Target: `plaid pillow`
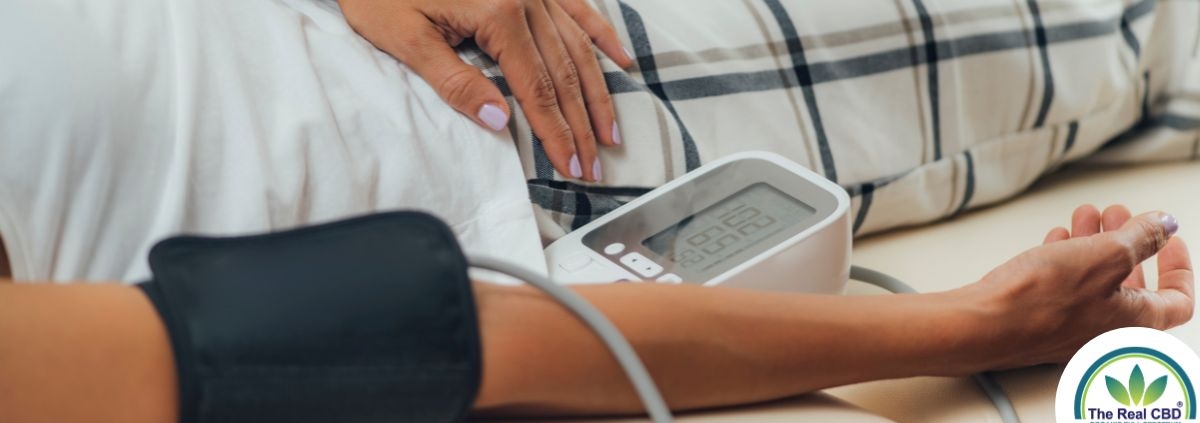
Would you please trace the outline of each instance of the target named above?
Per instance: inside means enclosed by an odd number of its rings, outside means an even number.
[[[1103,162],[1200,159],[1200,2],[1193,0],[856,0],[689,0],[602,0],[595,5],[613,23],[637,57],[637,65],[627,73],[602,59],[626,144],[618,149],[600,149],[607,180],[591,185],[565,181],[555,173],[515,101],[511,134],[519,147],[544,240],[548,242],[635,197],[710,160],[743,150],[768,150],[784,155],[842,185],[853,197],[854,232],[858,235],[940,219],[1011,197],[1051,171],[1110,146],[1092,159]],[[464,58],[480,67],[508,94],[507,86],[496,64],[470,46],[463,49]]]

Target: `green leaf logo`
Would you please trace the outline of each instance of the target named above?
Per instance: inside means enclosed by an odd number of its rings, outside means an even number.
[[[1146,405],[1152,404],[1161,397],[1165,390],[1167,382],[1167,377],[1165,376],[1160,377],[1150,384],[1146,391],[1145,396],[1143,400]]]
[[[1117,380],[1109,376],[1105,376],[1108,390],[1113,399],[1122,404],[1128,406],[1130,405],[1130,400],[1128,392],[1124,386]]]
[[[1166,390],[1167,377],[1163,375],[1146,387],[1144,376],[1139,365],[1135,365],[1129,378],[1127,387],[1119,381],[1109,376],[1105,376],[1107,388],[1112,398],[1116,401],[1126,406],[1140,405],[1147,406],[1153,403],[1161,397]]]
[[[1143,374],[1139,366],[1135,365],[1130,376],[1128,388],[1131,398],[1131,402],[1134,404],[1138,404],[1141,402],[1143,394],[1145,390],[1145,386]]]

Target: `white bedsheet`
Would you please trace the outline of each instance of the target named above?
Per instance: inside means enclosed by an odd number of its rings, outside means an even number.
[[[180,233],[230,235],[281,229],[382,210],[419,209],[433,212],[451,224],[468,251],[504,257],[537,269],[545,266],[517,152],[508,134],[487,132],[446,106],[421,79],[353,33],[332,3],[309,0],[0,0],[0,161],[0,228],[18,280],[142,280],[149,275],[144,256],[157,239]]]

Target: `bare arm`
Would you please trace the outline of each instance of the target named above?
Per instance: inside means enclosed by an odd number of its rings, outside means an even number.
[[[835,297],[786,295],[684,286],[610,285],[583,288],[578,291],[612,318],[643,357],[674,408],[681,409],[759,401],[857,381],[921,374],[960,373],[992,364],[974,362],[970,368],[947,368],[944,363],[968,363],[974,354],[970,324],[983,318],[951,293],[895,297]],[[154,310],[137,289],[116,284],[94,285],[0,284],[0,375],[0,421],[108,422],[141,423],[174,421],[177,395],[172,357],[165,331]],[[560,307],[529,288],[475,284],[484,344],[484,381],[475,408],[486,412],[529,414],[576,414],[637,412],[641,408],[619,368],[591,333]],[[63,398],[70,398],[72,407],[62,407]]]
[[[640,354],[673,409],[690,409],[762,401],[855,382],[916,375],[961,374],[998,364],[985,360],[983,339],[976,335],[989,311],[972,309],[967,297],[959,292],[922,295],[859,297],[790,295],[690,286],[643,285],[587,286],[576,290],[613,320]],[[513,364],[485,369],[482,392],[475,407],[486,413],[514,415],[635,413],[642,407],[616,362],[596,338],[558,306],[531,289],[483,286],[480,305],[485,357],[492,362]]]
[[[673,409],[692,409],[768,400],[860,381],[922,375],[964,375],[981,371],[1067,361],[1080,346],[1099,334],[1118,327],[1141,326],[1168,329],[1190,320],[1193,308],[1193,273],[1184,241],[1172,237],[1178,223],[1157,212],[1131,219],[1124,207],[1113,207],[1103,213],[1088,205],[1075,212],[1072,232],[1058,227],[1046,238],[1046,245],[1028,251],[992,271],[978,283],[945,293],[864,297],[790,295],[690,286],[632,285],[579,287],[578,292],[613,320],[641,356]],[[641,405],[616,363],[597,340],[563,310],[527,288],[478,286],[486,365],[500,362],[485,369],[482,392],[475,405],[480,412],[495,414],[604,414],[641,411]],[[1158,291],[1147,290],[1138,263],[1158,253]]]
[[[964,374],[986,369],[1065,361],[1082,343],[1109,329],[1126,326],[1172,327],[1189,320],[1193,307],[1193,277],[1186,247],[1180,239],[1170,239],[1157,214],[1140,216],[1112,232],[1093,235],[1052,232],[1047,245],[1028,251],[968,287],[939,294],[863,297],[786,295],[690,286],[614,285],[579,288],[579,292],[614,321],[645,361],[673,408],[686,409],[764,400],[857,381],[917,375]],[[0,284],[0,401],[0,421],[22,421],[156,423],[175,421],[177,389],[167,335],[149,302],[136,289],[119,285],[69,286]],[[560,308],[527,288],[476,284],[484,357],[483,385],[474,407],[480,412],[499,414],[583,414],[637,412],[641,407],[618,367],[588,331]],[[1150,291],[1130,278],[1136,264],[1159,251],[1159,291]],[[70,398],[72,407],[62,407],[63,398]]]
[[[116,284],[94,285],[0,284],[0,376],[0,422],[63,422],[161,423],[176,421],[176,386],[173,361],[165,330],[154,309],[138,289]]]

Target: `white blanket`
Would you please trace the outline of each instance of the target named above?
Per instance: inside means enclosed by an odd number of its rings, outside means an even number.
[[[173,234],[234,235],[281,229],[382,210],[419,209],[433,212],[451,224],[468,251],[500,256],[537,268],[544,266],[517,152],[509,138],[482,129],[444,104],[421,79],[354,33],[330,2],[255,0],[0,0],[0,137],[0,230],[18,280],[144,280],[148,275],[145,254],[156,241]]]

